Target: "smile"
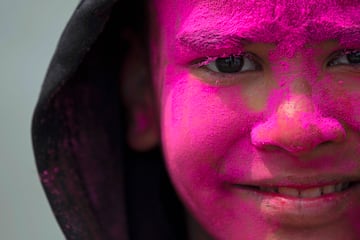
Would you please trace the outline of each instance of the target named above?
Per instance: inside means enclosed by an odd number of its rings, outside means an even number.
[[[256,189],[263,192],[273,193],[277,193],[277,194],[291,197],[302,198],[315,198],[320,197],[324,195],[345,191],[346,190],[353,186],[356,183],[344,182],[346,183],[341,183],[329,185],[324,185],[326,186],[307,188],[301,189],[290,187],[262,187],[264,186],[257,187],[253,187]]]
[[[306,182],[302,181],[295,183],[277,181],[269,183],[264,182],[255,184],[235,184],[234,191],[242,196],[247,196],[250,202],[255,203],[257,207],[264,217],[272,221],[295,226],[312,226],[324,224],[327,222],[334,221],[354,209],[360,200],[360,185],[358,180],[354,181],[328,181],[328,183],[321,181]]]
[[[301,185],[293,187],[289,185],[279,186],[270,185],[272,186],[262,185],[250,185],[236,184],[236,187],[243,189],[256,191],[263,194],[269,193],[268,194],[278,195],[283,197],[298,198],[316,198],[324,196],[325,197],[331,194],[343,192],[355,186],[360,182],[356,181],[347,181],[343,182],[331,184],[322,184],[321,186],[311,185]]]

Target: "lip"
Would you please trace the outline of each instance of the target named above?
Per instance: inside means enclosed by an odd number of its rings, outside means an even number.
[[[301,190],[316,187],[320,187],[333,184],[347,182],[353,182],[352,186],[345,190],[331,193],[312,198],[293,197],[277,193],[262,191],[258,188],[248,187],[242,184],[234,184],[233,186],[236,191],[251,202],[255,203],[262,215],[266,220],[295,227],[309,227],[326,224],[337,220],[357,207],[360,202],[360,184],[359,179],[346,177],[332,178],[321,177],[316,179],[312,178],[297,178],[297,181],[287,179],[283,181],[276,179],[265,181],[259,181],[249,184],[250,186],[281,187],[289,187]]]
[[[325,175],[319,175],[305,176],[283,176],[261,179],[257,179],[249,181],[239,181],[240,185],[267,186],[272,187],[270,186],[287,187],[292,187],[300,189],[307,188],[316,187],[320,187],[326,185],[339,183],[344,182],[360,182],[360,176],[347,176],[333,175],[329,176]]]

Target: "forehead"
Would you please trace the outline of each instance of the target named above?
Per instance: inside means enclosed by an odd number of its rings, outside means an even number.
[[[175,39],[186,44],[189,40],[193,42],[198,42],[199,47],[204,45],[204,40],[218,39],[232,37],[226,41],[236,41],[270,43],[280,44],[291,42],[292,46],[302,47],[311,41],[337,40],[346,45],[355,44],[358,48],[360,41],[360,0],[283,0],[278,1],[270,0],[180,0],[155,0],[160,18],[160,25],[168,29],[167,35],[171,35]],[[198,41],[193,41],[195,35]]]
[[[195,20],[204,20],[201,17],[214,18],[223,17],[241,18],[241,23],[245,24],[251,21],[270,21],[283,22],[284,24],[300,26],[309,20],[313,20],[321,18],[326,18],[329,22],[333,17],[337,17],[341,13],[349,13],[341,15],[347,23],[349,20],[356,21],[360,19],[353,19],[355,13],[359,17],[359,12],[360,0],[281,0],[277,1],[271,0],[180,0],[154,0],[156,5],[162,12],[166,12],[173,18],[180,20],[190,15],[193,17],[200,17]]]

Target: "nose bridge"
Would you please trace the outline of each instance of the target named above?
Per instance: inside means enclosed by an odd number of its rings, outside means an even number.
[[[316,80],[317,75],[312,63],[313,63],[311,59],[307,59],[306,57],[309,53],[305,54],[299,54],[291,58],[275,60],[272,66],[272,81],[277,82],[280,87],[289,94],[294,93],[300,94],[311,95],[311,86]]]
[[[286,76],[280,76],[287,78],[287,82],[283,84],[281,89],[278,93],[276,106],[269,107],[272,112],[266,117],[265,121],[254,126],[251,132],[251,138],[252,142],[255,146],[260,148],[275,147],[281,148],[293,154],[309,152],[324,142],[338,142],[343,140],[345,136],[345,132],[342,126],[336,119],[325,117],[321,114],[313,100],[312,93],[311,83],[305,75],[298,72],[291,72]]]
[[[281,64],[279,69],[275,69],[273,78],[277,81],[280,88],[273,96],[278,101],[272,101],[278,103],[274,106],[272,106],[268,109],[272,109],[271,118],[279,124],[276,125],[283,126],[291,123],[294,127],[302,128],[306,127],[306,124],[312,122],[319,120],[317,108],[313,101],[312,94],[312,85],[314,76],[305,69],[300,68],[302,67],[301,61],[298,56],[297,58],[291,60],[289,65]]]
[[[280,102],[278,108],[277,106],[276,112],[272,113],[272,117],[276,119],[280,123],[300,123],[300,122],[304,123],[317,120],[315,119],[318,114],[317,110],[312,100],[311,95],[304,93],[291,93],[287,96]]]

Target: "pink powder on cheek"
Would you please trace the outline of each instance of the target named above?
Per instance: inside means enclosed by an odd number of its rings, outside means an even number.
[[[178,74],[171,75],[169,71],[168,79],[166,85],[168,91],[164,91],[163,96],[164,111],[163,112],[165,125],[163,128],[163,132],[173,129],[173,133],[177,135],[169,138],[174,140],[183,139],[175,145],[192,143],[191,149],[189,147],[188,153],[192,151],[196,154],[202,153],[205,160],[208,156],[211,160],[216,156],[218,157],[224,154],[232,143],[249,131],[251,124],[257,120],[259,114],[249,109],[241,96],[239,87],[235,87],[219,88],[215,86],[208,86],[202,83],[198,80],[190,77],[186,74],[182,75]],[[166,143],[172,140],[166,140]]]
[[[155,0],[159,13],[158,18],[161,28],[161,34],[158,49],[161,53],[161,77],[155,80],[161,87],[160,99],[162,106],[163,144],[169,170],[176,188],[183,200],[202,221],[203,225],[224,237],[230,234],[235,239],[241,239],[242,235],[239,223],[248,223],[249,228],[264,226],[260,231],[265,234],[258,239],[264,239],[268,229],[275,226],[265,224],[255,206],[248,206],[246,201],[242,201],[219,186],[216,168],[226,157],[220,158],[227,151],[232,151],[236,141],[249,132],[250,125],[259,122],[259,118],[253,118],[248,115],[244,117],[249,109],[240,107],[242,103],[237,97],[228,105],[219,98],[219,91],[209,88],[200,88],[205,83],[197,82],[180,72],[187,70],[188,65],[177,66],[178,56],[184,59],[183,63],[192,61],[196,57],[221,56],[230,52],[234,54],[243,50],[243,44],[249,41],[275,43],[277,47],[272,56],[274,61],[283,58],[292,59],[300,53],[304,56],[313,57],[313,52],[304,50],[305,45],[335,38],[344,44],[353,43],[348,35],[343,34],[346,29],[358,27],[359,12],[354,10],[360,6],[351,6],[352,2],[338,1],[276,1],[278,5],[274,5],[272,1],[192,1],[188,0],[178,1]],[[268,114],[273,113],[280,104],[284,96],[291,96],[288,92],[290,84],[296,80],[284,75],[279,85],[284,88],[275,93],[276,97],[269,101],[273,108]],[[233,171],[233,175],[238,177],[240,171],[251,169],[250,161],[241,161],[243,168],[236,168],[235,163],[224,171]],[[317,75],[316,69],[311,68],[311,60],[307,70],[311,76],[304,76],[313,88]],[[278,68],[279,75],[290,70],[299,73],[299,69],[294,69],[292,64]],[[185,36],[189,49],[178,48],[178,40]],[[252,170],[260,175],[266,173],[265,168]],[[262,159],[246,155],[260,165]],[[240,161],[238,153],[234,150],[233,154]],[[237,144],[236,147],[252,146],[248,145]],[[235,214],[243,212],[241,217]],[[330,108],[328,113],[334,110]]]
[[[314,98],[314,102],[317,104],[319,109],[321,109],[323,115],[327,116],[331,116],[335,118],[349,126],[357,131],[360,131],[360,88],[359,79],[346,77],[344,74],[338,74],[341,76],[333,77],[329,75],[325,76],[322,81],[317,83],[314,89],[317,91],[313,93]]]

